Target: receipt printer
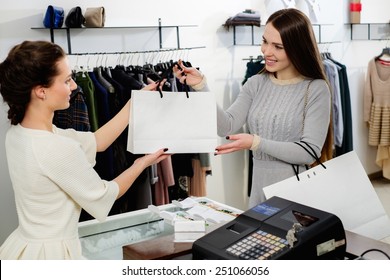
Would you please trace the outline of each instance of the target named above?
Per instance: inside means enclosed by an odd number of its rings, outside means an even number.
[[[194,242],[192,247],[193,259],[258,259],[262,260],[271,259],[293,259],[302,260],[325,259],[344,259],[346,252],[346,236],[341,220],[333,214],[300,204],[275,196],[244,212],[234,219],[202,237]]]

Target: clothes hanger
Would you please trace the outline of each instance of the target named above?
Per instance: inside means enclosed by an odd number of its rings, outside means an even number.
[[[105,58],[104,72],[111,78],[112,78],[112,76],[111,69],[113,69],[109,66],[108,65],[108,56],[106,53]]]
[[[330,44],[326,44],[324,48],[324,51],[321,52],[322,59],[327,59],[331,60],[333,59],[331,53],[329,51]]]
[[[385,47],[384,49],[383,47],[381,54],[377,56],[375,60],[379,60],[387,62],[390,62],[390,47]]]
[[[296,4],[295,0],[283,0],[285,7],[286,8],[296,8]]]
[[[77,54],[76,57],[76,62],[74,66],[72,72],[73,70],[73,73],[83,72],[83,73],[87,72],[88,69],[83,65],[85,62],[84,63],[80,63],[79,60],[79,58],[83,56],[88,58],[89,56],[86,54]]]
[[[264,62],[264,56],[260,54],[260,55],[257,56],[257,61],[260,62]]]

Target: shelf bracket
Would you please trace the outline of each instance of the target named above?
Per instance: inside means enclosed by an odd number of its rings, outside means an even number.
[[[162,26],[161,18],[159,18],[158,21],[159,39],[159,48],[162,49],[163,49],[162,31],[163,28],[175,28],[176,30],[177,50],[178,49],[180,49],[180,39],[179,26]]]
[[[52,43],[55,43],[54,34],[54,30],[58,29],[59,30],[66,29],[67,44],[68,50],[68,54],[72,54],[71,47],[71,41],[70,32],[70,28],[66,27],[67,28],[49,28],[50,32],[50,39]]]
[[[251,44],[247,44],[253,46],[255,46],[256,45],[254,41],[255,41],[254,36],[255,38],[254,33],[254,26],[256,25],[239,25],[242,26],[250,26],[251,28]],[[237,45],[236,38],[236,25],[234,25],[232,26],[233,30],[233,45]]]

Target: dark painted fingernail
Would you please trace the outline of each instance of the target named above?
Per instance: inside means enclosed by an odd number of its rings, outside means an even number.
[[[219,154],[215,153],[214,152],[214,156],[217,156]]]
[[[228,141],[230,137],[228,136],[226,136],[226,138]]]
[[[163,152],[164,150],[164,152],[168,151],[168,148],[164,148]]]

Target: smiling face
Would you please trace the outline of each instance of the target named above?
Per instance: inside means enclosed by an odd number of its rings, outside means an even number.
[[[263,37],[263,41],[261,46],[261,50],[265,58],[265,64],[266,70],[270,72],[275,74],[278,79],[291,79],[300,75],[289,59],[284,48],[280,34],[276,28],[269,22],[265,27]]]
[[[51,86],[45,89],[46,100],[53,111],[67,109],[70,105],[69,100],[70,102],[70,96],[72,91],[78,87],[72,78],[72,73],[70,68],[68,59],[65,57],[57,62],[58,74],[55,78],[54,76],[53,82]]]

